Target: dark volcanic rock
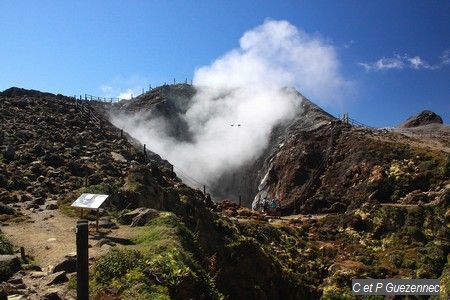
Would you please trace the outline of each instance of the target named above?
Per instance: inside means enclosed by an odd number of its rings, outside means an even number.
[[[16,214],[16,210],[13,208],[5,204],[1,203],[0,204],[0,214],[16,215],[14,214]]]
[[[76,271],[76,257],[70,256],[66,256],[64,260],[57,264],[53,269],[53,273],[64,271],[68,273],[71,273]]]
[[[46,293],[46,294],[42,296],[41,300],[58,300],[62,299],[57,292],[50,292]]]
[[[20,260],[17,256],[13,255],[0,255],[0,281],[4,281],[10,278],[13,274],[17,272],[21,269],[21,265]]]
[[[48,281],[46,285],[52,285],[67,282],[68,280],[68,278],[65,271],[59,271],[61,272],[57,272],[50,275]]]
[[[146,208],[138,208],[136,209],[123,215],[119,218],[119,221],[123,224],[131,224],[131,226],[142,226],[152,218],[158,215],[159,212],[157,210]]]
[[[443,120],[440,116],[433,112],[428,110],[423,111],[417,115],[408,119],[402,124],[398,127],[403,128],[408,128],[420,126],[434,123],[443,124]]]

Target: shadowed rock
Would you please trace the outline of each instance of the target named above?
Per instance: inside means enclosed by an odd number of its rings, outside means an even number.
[[[399,126],[401,128],[407,128],[416,127],[429,124],[435,123],[439,124],[443,124],[443,120],[440,116],[433,112],[428,110],[425,110],[413,117],[408,118],[404,123]]]

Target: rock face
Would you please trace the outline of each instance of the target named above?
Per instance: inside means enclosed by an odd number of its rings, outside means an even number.
[[[82,101],[60,95],[16,88],[12,88],[0,93],[0,121],[1,125],[0,144],[0,202],[4,202],[0,209],[0,214],[14,214],[14,211],[3,204],[20,201],[27,202],[28,207],[37,209],[41,206],[47,204],[47,209],[57,209],[56,200],[64,199],[72,192],[82,188],[103,189],[112,186],[122,186],[133,163],[145,165],[153,162],[153,168],[169,168],[169,164],[157,155],[147,150],[145,156],[142,151],[142,146],[128,136],[121,134],[120,130],[112,125],[99,111],[110,104]],[[119,202],[117,198],[113,200]]]
[[[410,179],[407,188],[401,186],[400,182],[392,182],[391,168],[396,168],[400,161],[412,159],[411,165],[418,167],[421,160],[414,158],[414,151],[406,152],[397,149],[395,133],[374,129],[353,127],[332,116],[294,90],[301,105],[295,118],[274,128],[271,133],[268,145],[260,156],[235,170],[228,171],[220,177],[216,184],[208,188],[216,202],[227,198],[238,204],[241,195],[242,205],[258,209],[263,201],[273,199],[286,215],[294,212],[313,213],[321,213],[344,212],[357,207],[368,200],[384,202],[395,201],[416,189],[426,192],[432,182],[436,179],[425,178],[416,172]],[[181,141],[181,136],[189,140],[189,131],[181,125],[180,120],[195,92],[191,85],[176,85],[159,88],[115,107],[119,112],[144,114],[149,111],[152,117],[163,117],[170,126],[176,129],[171,136]],[[427,111],[408,121],[409,127],[433,123],[442,123],[442,119],[434,113]]]
[[[399,126],[401,128],[407,128],[416,127],[429,124],[435,123],[439,124],[443,124],[443,120],[440,116],[433,112],[428,110],[425,110],[413,117],[408,118],[404,123]]]

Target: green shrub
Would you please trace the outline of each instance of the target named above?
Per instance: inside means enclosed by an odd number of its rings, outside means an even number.
[[[10,242],[6,239],[4,235],[0,233],[0,255],[8,254],[12,254],[13,252],[13,247]]]
[[[142,255],[139,251],[127,249],[113,249],[105,255],[99,258],[96,264],[94,274],[95,272],[95,279],[99,282],[105,284],[114,279],[120,278],[125,275],[131,270],[140,267],[142,268],[144,265],[144,260]]]

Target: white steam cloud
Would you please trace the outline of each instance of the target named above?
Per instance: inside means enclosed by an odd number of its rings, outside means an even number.
[[[197,92],[185,114],[181,116],[188,126],[192,139],[188,141],[180,141],[169,135],[167,121],[162,118],[153,118],[140,114],[132,116],[126,115],[117,115],[112,117],[113,123],[122,128],[191,177],[202,183],[208,184],[215,181],[226,171],[234,169],[246,162],[259,156],[267,145],[269,136],[274,126],[294,117],[300,108],[300,98],[291,90],[282,88],[289,86],[295,87],[304,94],[316,101],[323,102],[336,100],[349,83],[339,74],[339,62],[334,48],[320,39],[309,35],[293,26],[289,22],[268,20],[264,24],[245,33],[240,40],[240,47],[229,52],[209,65],[197,69],[193,80]]]

